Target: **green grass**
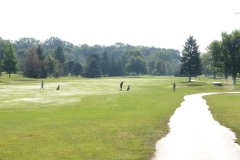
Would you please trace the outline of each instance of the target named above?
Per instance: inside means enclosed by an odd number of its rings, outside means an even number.
[[[0,79],[0,155],[0,159],[91,159],[91,160],[98,159],[150,159],[154,154],[156,141],[163,137],[169,132],[168,123],[171,116],[183,100],[184,95],[206,92],[216,92],[239,91],[239,86],[224,85],[220,87],[211,84],[214,80],[204,77],[191,79],[197,80],[188,84],[187,77],[178,78],[174,77],[142,76],[138,78],[132,77],[127,77],[101,78],[91,79],[76,77],[67,77],[56,79],[54,78],[44,79],[45,85],[45,90],[40,90],[41,79],[24,78],[18,75],[12,75],[10,79],[4,74]],[[174,80],[177,85],[176,93],[172,91],[172,84]],[[123,79],[124,85],[123,91],[119,91],[119,84]],[[131,85],[131,89],[128,93],[126,89],[128,85]],[[56,91],[57,85],[61,86],[60,91]],[[217,79],[225,84],[232,83]]]
[[[240,105],[239,107],[240,101],[240,97],[239,99],[240,94],[219,94],[217,95],[207,96],[203,98],[208,101],[207,102],[207,103],[210,107],[209,109],[213,115],[213,117],[216,121],[220,122],[220,124],[229,128],[235,133],[237,138],[236,143],[240,144],[239,137],[240,139],[240,120],[239,122],[240,116]]]

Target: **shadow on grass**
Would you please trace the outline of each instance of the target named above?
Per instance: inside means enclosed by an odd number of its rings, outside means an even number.
[[[183,85],[188,86],[199,86],[208,85],[204,82],[200,82],[202,81],[198,82],[179,82]]]

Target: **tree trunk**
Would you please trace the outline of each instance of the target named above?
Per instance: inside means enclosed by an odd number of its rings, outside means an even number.
[[[236,79],[237,73],[235,71],[233,74],[232,72],[233,85],[236,85]]]
[[[236,76],[231,77],[233,78],[233,85],[236,85]]]
[[[10,72],[9,74],[9,79],[10,77]]]

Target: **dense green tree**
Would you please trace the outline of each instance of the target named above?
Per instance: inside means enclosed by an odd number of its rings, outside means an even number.
[[[76,57],[73,53],[65,52],[64,51],[66,61],[77,61],[76,58]]]
[[[200,53],[198,49],[198,46],[196,42],[196,39],[193,38],[193,36],[190,36],[185,43],[184,47],[182,51],[181,64],[180,70],[180,74],[188,74],[189,76],[189,82],[191,82],[191,77],[193,76],[197,76],[202,74],[202,66],[200,57]]]
[[[17,69],[18,69],[17,64],[17,57],[16,55],[13,47],[12,44],[9,44],[5,49],[3,57],[3,64],[2,66],[4,71],[8,74],[9,74],[9,79],[12,73],[16,73]]]
[[[58,61],[58,69],[54,76],[56,77],[54,78],[59,78],[59,77],[64,75],[65,74],[64,70],[64,66],[60,63]]]
[[[67,71],[66,68],[67,70],[67,65],[65,65],[65,61],[66,61],[65,55],[63,50],[62,47],[58,46],[55,51],[54,54],[55,59],[57,60],[59,64],[58,67],[58,71],[55,76],[58,77],[62,76],[67,75]]]
[[[90,49],[91,47],[86,44],[81,45],[81,48],[80,49],[82,54],[86,57],[90,55],[91,54]]]
[[[43,42],[44,45],[47,49],[52,48],[63,47],[64,45],[64,40],[63,42],[60,38],[56,37],[51,37],[47,39]]]
[[[214,60],[215,66],[216,66],[220,68],[221,73],[224,73],[227,78],[228,73],[229,74],[231,74],[233,78],[233,84],[236,85],[236,77],[239,72],[240,74],[240,30],[235,30],[230,34],[229,34],[225,32],[221,33],[222,41],[213,41],[209,46],[209,50],[212,54],[213,62]]]
[[[101,71],[104,76],[105,76],[109,74],[110,64],[108,56],[106,51],[104,51],[101,61]]]
[[[53,57],[49,55],[45,58],[45,62],[44,63],[48,72],[48,75],[51,76],[56,75],[56,74],[58,71],[58,61],[53,58]]]
[[[136,49],[129,49],[131,50],[127,50],[122,53],[120,58],[122,65],[122,69],[123,67],[124,73],[125,73],[127,69],[126,70],[126,65],[129,63],[132,56],[135,57],[139,57],[143,58],[143,55],[140,50]]]
[[[18,69],[17,64],[17,57],[16,55],[13,47],[12,44],[9,44],[5,49],[3,57],[3,69],[8,75],[9,73],[9,77],[10,79],[10,75],[13,73],[16,73],[17,69]]]
[[[98,54],[99,56],[103,56],[103,51],[107,52],[109,56],[113,56],[114,59],[121,63],[122,67],[117,67],[117,63],[114,69],[119,70],[123,69],[123,73],[126,73],[126,64],[128,64],[132,55],[136,57],[141,56],[144,60],[146,59],[149,65],[151,61],[158,61],[160,58],[163,59],[166,64],[168,70],[172,73],[172,68],[180,68],[175,65],[174,67],[172,66],[173,62],[172,61],[179,61],[179,51],[172,49],[159,48],[142,46],[133,46],[129,44],[125,44],[120,42],[115,43],[114,45],[108,46],[99,46],[101,45],[88,46],[87,44],[79,45],[74,45],[71,43],[60,39],[56,37],[51,37],[43,42],[42,42],[33,38],[20,38],[19,40],[12,42],[15,49],[16,53],[18,57],[18,65],[21,71],[23,71],[24,65],[23,65],[28,53],[29,48],[33,47],[38,50],[38,47],[41,46],[41,49],[44,49],[44,55],[52,55],[52,57],[55,57],[56,48],[60,47],[63,51],[65,59],[64,64],[57,58],[60,64],[59,67],[59,74],[66,75],[70,72],[68,64],[65,62],[73,61],[76,63],[78,62],[85,65],[87,57],[91,54]],[[104,71],[101,64],[101,68],[103,75],[108,75]],[[120,72],[114,72],[118,75]],[[41,73],[40,77],[44,77]],[[113,71],[111,75],[114,75]],[[1,44],[0,47],[1,50]],[[0,56],[1,58],[1,53]]]
[[[0,60],[3,60],[3,56],[6,48],[7,48],[10,43],[9,41],[4,40],[0,40]]]
[[[136,73],[137,77],[140,74],[146,74],[147,72],[147,64],[145,60],[144,60],[139,56],[132,56],[130,59],[129,63],[126,65],[127,71]]]
[[[73,72],[73,67],[75,63],[73,62],[75,61],[68,61],[67,65],[68,67],[68,71],[72,76]]]
[[[125,74],[125,70],[122,65],[121,58],[119,58],[116,63],[116,65],[114,69],[115,69],[115,76],[123,76]]]
[[[46,78],[47,76],[47,71],[44,65],[44,62],[45,56],[43,47],[40,45],[38,45],[36,49],[36,52],[38,56],[38,58],[40,62],[40,69],[41,67],[40,72],[40,78]]]
[[[13,42],[13,47],[14,45],[15,50],[23,49],[28,50],[33,47],[35,48],[40,42],[41,41],[34,38],[30,38],[26,37],[24,38],[20,38],[20,39]]]
[[[53,49],[57,49],[55,48],[60,47],[62,48],[64,53],[65,53],[66,60],[70,60],[69,61],[73,60],[73,57],[75,57],[74,52],[73,54],[74,46],[72,43],[59,39],[61,38],[55,37],[50,37],[49,39],[45,40],[42,44],[45,50],[46,55],[47,55],[51,54],[52,50]]]
[[[58,46],[55,51],[54,54],[55,59],[59,62],[59,63],[64,64],[66,60],[65,57],[63,50],[60,46]]]
[[[82,65],[81,64],[77,62],[78,63],[75,63],[73,67],[73,72],[72,70],[73,74],[73,75],[77,76],[81,75],[82,69]]]
[[[205,77],[211,75],[209,74],[213,74],[212,61],[212,56],[210,52],[206,52],[208,53],[203,53],[205,54],[201,55],[202,64],[203,68],[203,72],[205,76]]]
[[[101,65],[100,58],[98,54],[90,54],[87,59],[87,62],[82,75],[84,76],[82,77],[87,77],[92,78],[101,77]]]
[[[167,68],[165,62],[164,61],[160,59],[160,60],[156,62],[155,67],[154,74],[164,75],[168,74]]]
[[[38,53],[37,55],[36,50],[35,48],[30,48],[28,52],[27,59],[26,57],[24,68],[24,76],[31,78],[39,78],[41,73],[41,63],[38,57]]]
[[[36,53],[38,54],[38,57],[40,61],[44,61],[45,55],[44,54],[44,50],[42,46],[40,45],[38,45],[36,49]]]
[[[116,76],[116,63],[113,56],[112,57],[110,61],[110,67],[108,76]],[[120,63],[120,65],[121,65],[121,64]]]
[[[221,45],[222,45],[220,41],[214,40],[208,47],[209,51],[211,54],[212,61],[211,66],[212,69],[214,74],[214,78],[216,78],[216,74],[219,73],[223,73],[225,72],[226,74],[226,71],[224,71],[224,58],[221,53]]]
[[[2,65],[3,57],[4,53],[6,48],[7,48],[10,43],[9,41],[6,41],[2,39],[0,41],[0,76],[3,70],[3,65],[2,67],[3,63]]]
[[[72,51],[72,55],[73,53],[75,58],[74,57],[74,61],[73,59],[72,61],[82,63],[80,64],[83,64],[85,63],[85,59],[86,57],[82,54],[81,49],[81,47],[79,46],[74,46]],[[70,59],[67,60],[70,61],[71,61],[71,60],[72,59],[68,60]],[[66,57],[67,59],[67,56]]]
[[[148,64],[148,74],[153,74],[153,72],[155,69],[155,67],[156,61],[149,61]]]
[[[174,75],[175,71],[175,65],[173,61],[171,62],[168,61],[164,62],[166,65],[166,66],[167,73],[165,74]]]
[[[28,52],[26,49],[19,49],[16,54],[17,54],[18,62],[19,71],[22,72],[24,71],[24,65]]]

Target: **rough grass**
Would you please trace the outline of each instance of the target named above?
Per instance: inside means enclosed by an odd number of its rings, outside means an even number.
[[[0,79],[0,102],[0,159],[105,159],[151,159],[154,153],[156,140],[157,141],[168,133],[169,129],[167,125],[170,117],[183,100],[183,95],[203,92],[224,91],[231,91],[238,90],[238,86],[234,87],[219,87],[211,84],[211,79],[205,78],[197,79],[193,82],[187,83],[188,78],[142,76],[138,78],[124,77],[88,79],[76,77],[68,77],[56,79],[52,78],[48,79],[44,79],[45,85],[45,90],[40,90],[41,79],[34,79],[24,78],[18,75],[12,75],[9,80],[4,74]],[[119,83],[124,79],[124,84],[123,91],[119,91]],[[174,80],[177,85],[176,93],[172,91],[172,84]],[[126,89],[128,85],[131,85],[131,89],[128,93]],[[60,90],[56,91],[58,85],[62,86]]]

